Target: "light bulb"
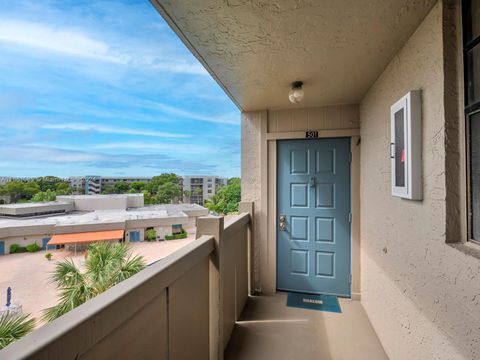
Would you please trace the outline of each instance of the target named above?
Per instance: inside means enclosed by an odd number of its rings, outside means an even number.
[[[288,95],[290,102],[291,102],[295,104],[299,103],[303,100],[304,96],[304,92],[303,87],[302,89],[303,84],[301,81],[297,81],[293,83],[292,84],[291,89],[289,92],[289,97]]]

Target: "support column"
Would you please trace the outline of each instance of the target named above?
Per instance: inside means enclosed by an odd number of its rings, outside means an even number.
[[[254,202],[248,201],[242,201],[239,205],[239,213],[249,213],[250,217],[248,235],[248,278],[248,292],[251,296],[254,292],[252,275],[253,273],[252,265],[253,253],[253,247],[255,231],[254,224]]]
[[[209,313],[210,325],[209,329],[210,347],[210,360],[223,360],[225,346],[223,336],[223,293],[222,291],[223,287],[221,274],[223,273],[224,261],[224,255],[222,250],[222,246],[224,225],[224,217],[199,217],[196,235],[197,239],[204,235],[209,235],[214,236],[215,244],[215,251],[210,255],[209,278],[210,283],[209,290]]]

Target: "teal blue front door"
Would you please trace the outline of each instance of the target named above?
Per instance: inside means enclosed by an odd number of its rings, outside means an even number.
[[[56,249],[56,246],[54,245],[48,245],[48,241],[49,242],[51,238],[49,237],[47,237],[42,239],[42,249],[45,250],[51,250]]]
[[[4,255],[5,254],[5,250],[4,241],[0,241],[0,255]]]
[[[130,233],[130,237],[129,241],[132,242],[136,242],[140,241],[140,232],[138,231],[131,231]]]
[[[277,289],[282,290],[312,293],[330,294],[349,297],[351,277],[351,223],[350,142],[350,138],[335,138],[333,139],[287,140],[278,142],[277,157]]]

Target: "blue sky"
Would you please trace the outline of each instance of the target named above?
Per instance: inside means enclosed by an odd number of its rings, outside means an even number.
[[[214,174],[231,177],[240,174],[240,112],[197,60],[190,53],[147,0],[127,1],[118,0],[102,1],[61,0],[57,1],[0,0],[0,176],[91,175],[152,176],[166,171],[181,174]]]

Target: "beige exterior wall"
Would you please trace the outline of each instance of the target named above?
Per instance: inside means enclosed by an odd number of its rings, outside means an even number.
[[[444,63],[444,51],[454,49],[451,43],[444,46],[443,40],[452,37],[441,26],[451,20],[454,6],[444,4],[445,14],[439,2],[369,90],[360,105],[362,147],[361,176],[362,303],[388,355],[393,359],[479,359],[480,353],[480,260],[447,244],[447,233],[452,237],[453,229],[458,230],[462,212],[458,202],[458,193],[447,193],[445,189],[455,187],[455,180],[460,177],[458,156],[446,155],[445,147],[454,145],[459,128],[451,108],[451,96],[456,96],[451,63]],[[390,106],[408,91],[421,88],[423,100],[423,175],[424,201],[409,201],[391,196],[391,174],[388,147],[390,140]],[[446,139],[445,127],[452,137]],[[447,223],[452,225],[447,232]],[[458,220],[452,224],[452,217]]]
[[[267,240],[267,193],[266,188],[267,166],[266,134],[267,128],[267,111],[260,111],[258,112],[246,112],[242,113],[241,131],[241,177],[242,201],[250,201],[254,203],[254,226],[251,246],[250,250],[251,262],[251,289],[255,292],[262,292],[262,285],[261,272],[266,273],[267,265],[266,256]],[[262,257],[265,261],[260,261]]]
[[[127,209],[127,196],[116,196],[103,197],[95,196],[62,196],[56,197],[61,201],[70,201],[74,202],[75,206],[75,210],[80,211],[106,210],[113,209]]]
[[[331,106],[282,110],[274,110],[268,112],[268,125],[267,129],[268,133],[274,133],[300,131],[315,130],[355,129],[359,127],[359,120],[358,105],[339,105],[337,106]]]
[[[144,205],[144,198],[143,194],[128,194],[127,197],[127,207],[143,207]]]
[[[4,238],[0,238],[0,241],[4,242],[5,253],[3,254],[10,254],[10,246],[14,244],[16,244],[22,247],[26,247],[28,245],[35,243],[40,247],[42,247],[43,238],[48,238],[51,236],[49,235],[28,235],[30,236],[14,237]]]

